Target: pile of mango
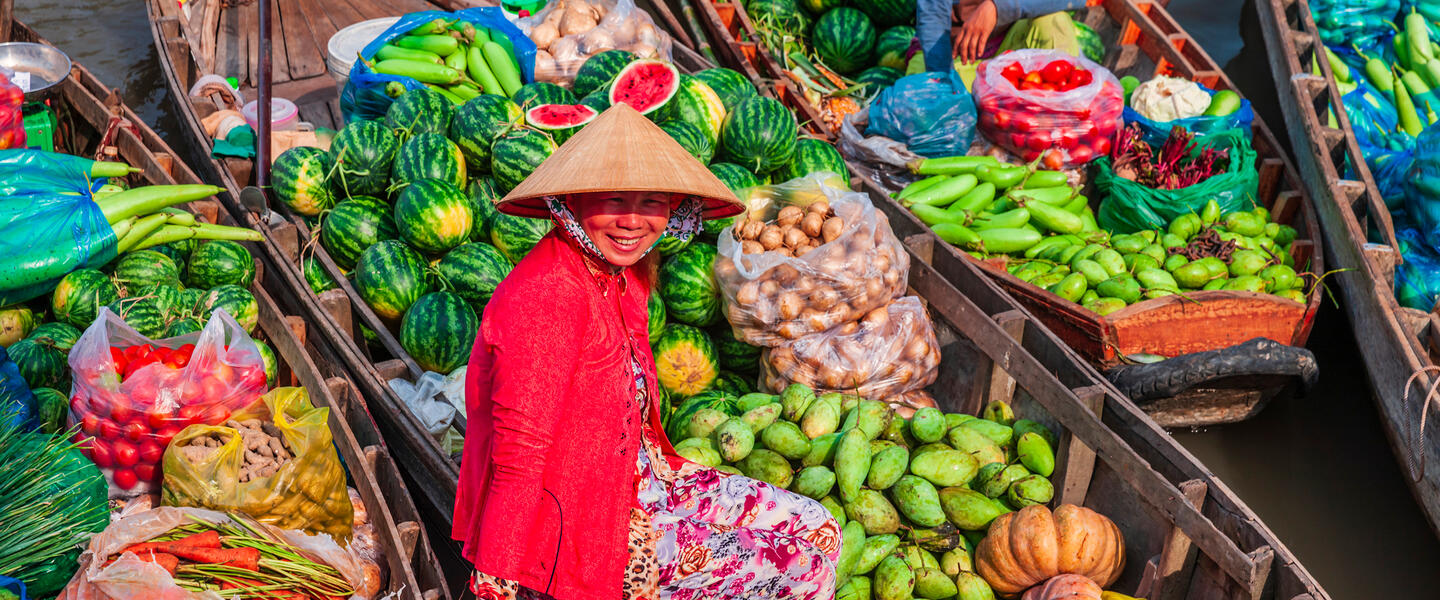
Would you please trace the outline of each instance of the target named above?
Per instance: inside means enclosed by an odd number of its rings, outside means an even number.
[[[743,474],[818,500],[843,526],[842,553],[837,565],[838,598],[994,599],[992,589],[973,571],[972,554],[993,519],[1024,506],[1049,503],[1055,492],[1048,478],[1055,469],[1055,434],[1037,422],[1017,418],[1005,402],[991,402],[980,418],[922,407],[906,420],[882,402],[834,392],[818,395],[805,385],[791,384],[781,395],[749,394],[737,399],[715,395],[694,397],[681,404],[670,418],[668,432],[681,456],[723,471]]]

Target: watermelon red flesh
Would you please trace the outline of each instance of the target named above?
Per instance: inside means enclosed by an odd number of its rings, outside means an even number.
[[[634,61],[619,73],[611,85],[609,100],[612,105],[623,102],[643,114],[648,114],[665,105],[675,94],[679,87],[679,74],[674,66],[658,59],[648,59]]]
[[[543,104],[526,111],[526,120],[532,127],[549,130],[576,127],[586,124],[595,118],[598,114],[594,108],[581,104],[570,105],[554,104]]]

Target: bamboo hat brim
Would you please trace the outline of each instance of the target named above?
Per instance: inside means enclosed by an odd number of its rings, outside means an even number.
[[[715,219],[743,213],[744,207],[730,189],[662,129],[627,104],[617,103],[581,129],[495,205],[500,212],[522,217],[547,218],[551,214],[543,198],[582,193],[630,191],[663,192],[699,197],[706,201],[702,218]]]

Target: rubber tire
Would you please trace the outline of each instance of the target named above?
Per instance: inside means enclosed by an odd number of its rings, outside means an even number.
[[[1118,389],[1133,401],[1138,402],[1175,396],[1187,389],[1208,381],[1229,377],[1253,375],[1290,375],[1299,378],[1307,388],[1315,383],[1318,377],[1318,365],[1313,354],[1305,348],[1282,344],[1266,338],[1257,338],[1226,348],[1183,355],[1151,364],[1123,365],[1108,370],[1105,375]]]

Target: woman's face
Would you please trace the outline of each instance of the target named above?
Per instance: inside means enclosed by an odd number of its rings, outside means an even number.
[[[639,261],[664,233],[671,211],[671,194],[655,192],[609,192],[575,195],[570,205],[583,229],[609,263],[621,267],[628,267]]]

